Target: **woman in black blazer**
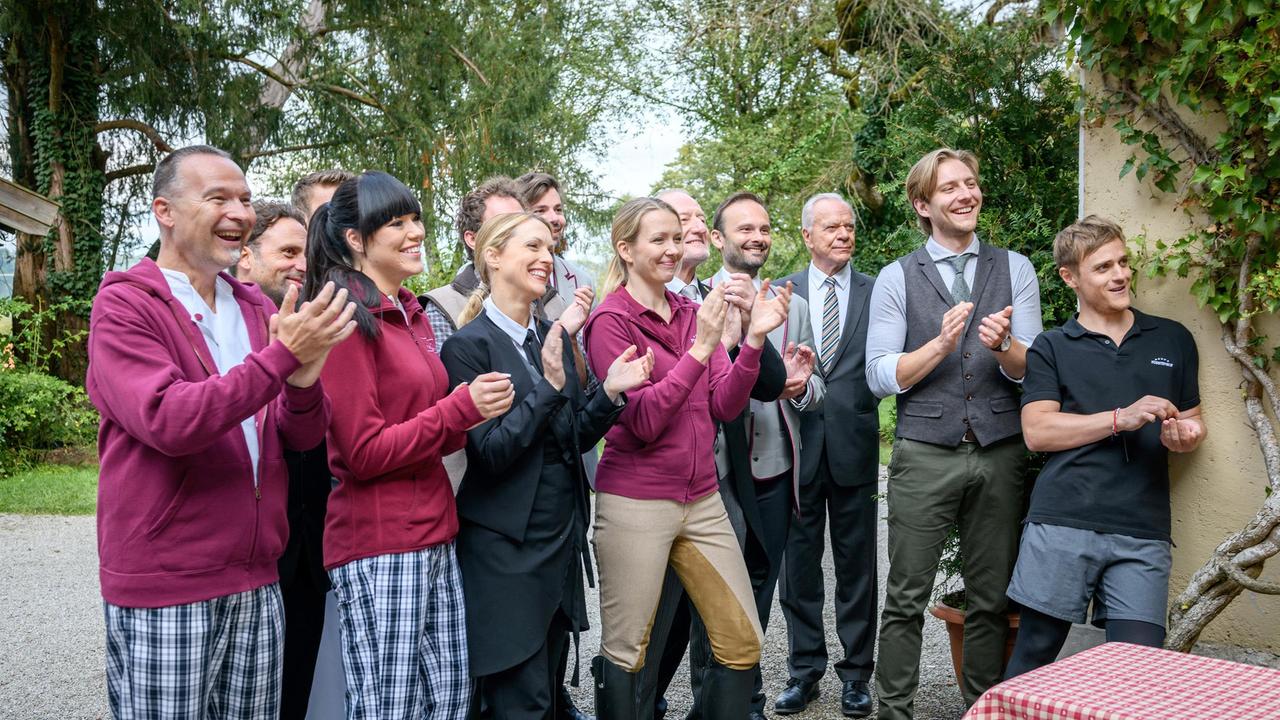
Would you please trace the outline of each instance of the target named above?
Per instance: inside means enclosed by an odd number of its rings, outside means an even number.
[[[556,667],[571,635],[588,628],[582,572],[590,567],[586,535],[588,520],[588,489],[580,452],[596,444],[622,411],[625,392],[645,381],[652,366],[652,356],[634,357],[634,346],[615,361],[598,388],[588,394],[579,384],[574,337],[585,321],[592,301],[591,288],[578,288],[570,307],[553,326],[532,317],[531,304],[544,295],[553,266],[551,228],[537,215],[522,213],[497,216],[484,224],[476,237],[476,270],[481,283],[460,318],[465,325],[444,344],[440,354],[454,385],[491,371],[509,373],[515,394],[511,410],[468,431],[467,468],[456,498],[460,525],[456,546],[463,581],[470,666],[477,683],[480,716],[507,719],[557,717]]]

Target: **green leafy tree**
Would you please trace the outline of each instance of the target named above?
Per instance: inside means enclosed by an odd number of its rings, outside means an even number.
[[[1167,647],[1189,651],[1204,628],[1243,591],[1280,595],[1280,584],[1259,579],[1266,561],[1280,552],[1280,454],[1275,425],[1280,413],[1280,392],[1273,375],[1273,364],[1280,361],[1275,341],[1260,333],[1257,319],[1280,311],[1280,245],[1275,241],[1280,221],[1280,20],[1280,4],[1274,0],[1221,1],[1189,0],[1068,0],[1052,13],[1068,20],[1081,64],[1100,79],[1101,89],[1092,100],[1095,112],[1111,119],[1114,128],[1135,151],[1123,170],[1149,180],[1157,190],[1176,196],[1196,221],[1196,229],[1171,243],[1158,243],[1148,271],[1154,275],[1170,273],[1191,278],[1193,296],[1219,316],[1222,343],[1242,374],[1242,411],[1256,434],[1268,479],[1267,495],[1245,528],[1225,538],[1172,604]],[[1205,134],[1183,121],[1183,112],[1218,116],[1225,128]]]
[[[770,5],[732,11],[732,20],[720,17],[727,5],[716,1],[660,7],[673,28],[684,28],[673,55],[664,58],[677,85],[667,97],[695,131],[659,184],[687,187],[709,205],[736,189],[755,190],[768,200],[775,226],[774,250],[765,274],[777,276],[801,268],[808,258],[799,235],[799,206],[812,193],[836,190],[850,198],[858,215],[856,267],[870,274],[921,244],[914,213],[905,201],[903,185],[909,167],[923,154],[941,145],[971,149],[981,157],[985,203],[979,232],[989,241],[1029,256],[1041,277],[1046,322],[1058,325],[1074,311],[1074,300],[1056,279],[1050,248],[1055,232],[1075,219],[1077,131],[1075,121],[1076,85],[1064,72],[1065,54],[1058,34],[1039,17],[1022,8],[994,8],[984,21],[929,1],[845,0],[831,4],[803,4],[790,13]],[[744,94],[740,88],[762,85],[755,77],[773,66],[784,70],[764,91]]]
[[[929,4],[837,3],[838,32],[815,43],[832,73],[845,79],[846,100],[866,117],[832,174],[845,178],[845,189],[859,211],[857,267],[873,275],[884,265],[920,246],[921,238],[912,209],[905,200],[905,178],[912,164],[930,150],[944,146],[973,150],[980,159],[984,205],[978,232],[985,241],[1026,254],[1038,271],[1046,325],[1062,324],[1074,310],[1074,296],[1058,282],[1052,259],[1052,237],[1075,218],[1077,182],[1076,84],[1064,71],[1064,48],[1041,18],[1017,7],[999,19],[992,12],[982,21]]]
[[[823,5],[815,1],[751,3],[716,0],[659,1],[648,3],[656,29],[672,43],[658,54],[654,85],[663,89],[651,98],[679,112],[692,136],[657,185],[688,189],[702,204],[709,217],[721,199],[738,190],[753,191],[767,201],[774,230],[772,255],[762,275],[774,277],[787,273],[806,257],[799,235],[800,206],[808,194],[834,189],[837,179],[825,176],[831,160],[852,130],[836,84],[811,49],[809,40],[828,19]],[[719,264],[714,257],[706,267]]]
[[[276,0],[129,2],[122,0],[37,0],[0,5],[0,55],[4,64],[7,113],[3,140],[14,179],[62,204],[57,226],[45,237],[18,236],[14,293],[40,312],[62,300],[90,300],[103,272],[128,249],[129,231],[146,211],[150,168],[171,146],[202,139],[227,149],[275,194],[284,195],[296,176],[318,167],[378,168],[390,171],[421,192],[430,239],[427,250],[432,280],[443,280],[459,262],[450,228],[455,199],[490,173],[520,173],[535,166],[560,175],[582,226],[599,221],[596,187],[578,160],[596,146],[598,121],[626,99],[613,84],[635,52],[630,18],[602,0],[557,0],[466,3]],[[82,379],[84,354],[66,352],[56,372],[67,379]],[[49,330],[60,335],[83,329],[84,315],[65,313]]]

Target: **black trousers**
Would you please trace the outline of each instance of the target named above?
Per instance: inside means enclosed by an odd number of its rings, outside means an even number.
[[[786,546],[786,560],[779,601],[787,624],[789,647],[788,667],[792,678],[815,683],[824,675],[828,662],[823,616],[825,589],[822,564],[827,517],[830,517],[830,534],[836,583],[834,603],[836,628],[843,654],[835,661],[835,671],[842,681],[871,681],[874,668],[873,655],[877,624],[877,521],[874,483],[844,488],[833,481],[824,449],[815,478],[801,486],[798,499],[799,515],[792,523]]]
[[[312,574],[301,562],[289,578],[281,578],[280,585],[285,623],[280,713],[281,720],[304,720],[306,716],[318,652],[323,632],[327,587],[318,587]]]
[[[543,720],[560,715],[560,682],[558,678],[561,657],[567,657],[569,642],[569,623],[563,612],[558,610],[549,625],[546,640],[529,658],[512,667],[497,673],[476,678],[476,691],[479,702],[474,704],[475,717],[508,720]]]

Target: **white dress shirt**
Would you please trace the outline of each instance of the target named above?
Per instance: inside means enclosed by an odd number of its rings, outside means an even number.
[[[519,356],[524,362],[536,380],[541,377],[541,373],[531,365],[525,353],[524,346],[529,331],[533,331],[541,344],[542,340],[539,336],[531,313],[526,325],[522,326],[499,309],[490,295],[483,301],[483,308],[486,316],[511,339],[517,350]]]
[[[677,276],[675,277],[665,285],[666,289],[677,295],[685,297],[700,305],[702,302],[702,297],[699,291],[698,280],[696,274],[691,282],[686,283]]]
[[[808,295],[811,325],[814,332],[816,347],[812,349],[816,352],[823,347],[823,316],[826,294],[825,284],[828,276],[810,263],[807,274],[808,282]],[[851,273],[851,266],[847,263],[834,276],[837,301],[840,337],[843,337],[844,327],[849,300]]]
[[[252,349],[241,309],[234,296],[231,286],[219,275],[215,281],[215,308],[211,308],[196,290],[185,273],[173,269],[161,268],[173,295],[183,306],[192,320],[199,328],[212,355],[219,374],[224,376],[236,366],[240,365]],[[258,469],[260,453],[257,430],[257,418],[256,414],[242,420],[241,425],[252,464],[255,487],[258,481]]]

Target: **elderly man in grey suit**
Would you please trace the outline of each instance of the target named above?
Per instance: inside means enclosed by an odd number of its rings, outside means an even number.
[[[803,416],[801,432],[803,447],[797,517],[793,520],[787,546],[780,601],[788,631],[790,680],[774,705],[780,715],[801,712],[818,694],[818,684],[828,665],[823,609],[825,596],[822,562],[827,517],[829,521],[835,579],[834,618],[841,649],[833,667],[842,682],[841,709],[847,717],[866,717],[874,709],[868,686],[872,676],[877,610],[876,482],[878,473],[878,401],[867,385],[865,370],[865,343],[873,279],[853,269],[850,263],[855,247],[854,218],[851,206],[839,195],[828,193],[813,196],[804,204],[801,215],[802,236],[812,258],[808,267],[789,277],[796,295],[807,299],[819,358],[828,393],[821,411]]]

